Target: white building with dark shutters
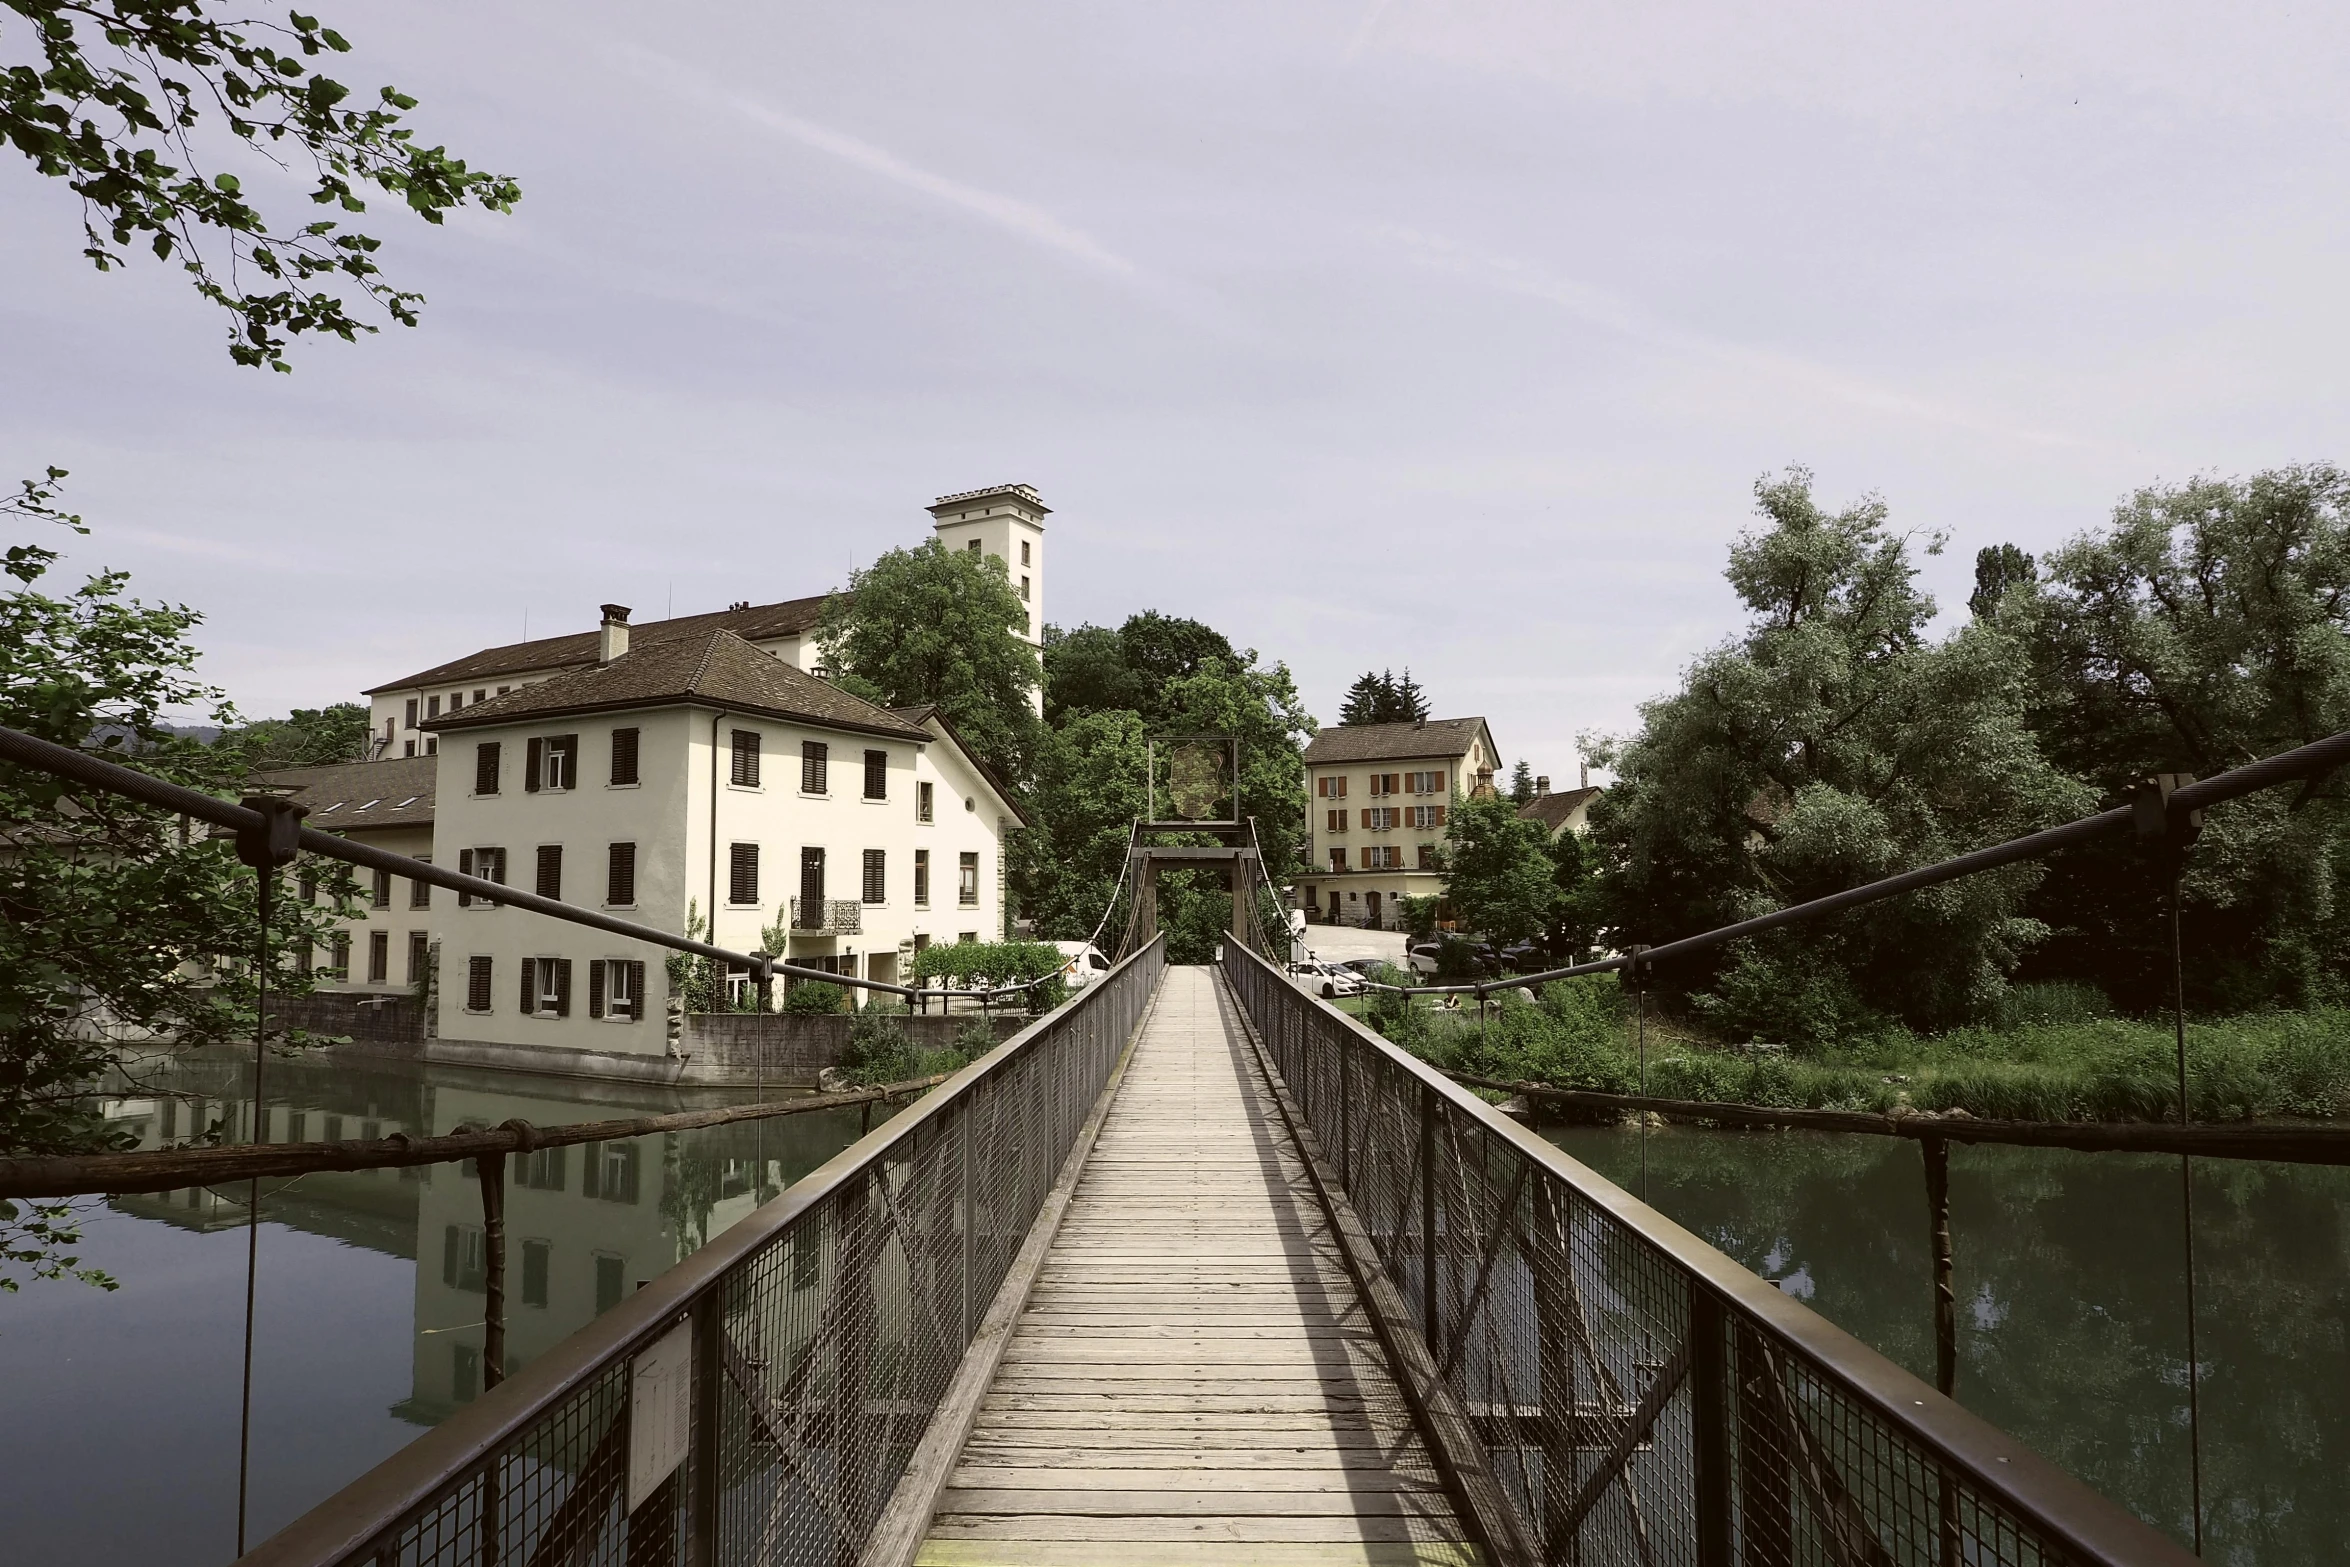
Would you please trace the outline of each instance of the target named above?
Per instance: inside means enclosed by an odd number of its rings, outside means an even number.
[[[814,633],[825,598],[818,596],[634,625],[627,607],[607,604],[597,630],[484,650],[372,690],[371,760],[284,779],[324,829],[400,827],[400,851],[681,934],[692,927],[719,945],[856,977],[903,982],[922,946],[1004,936],[1004,840],[1022,822],[1007,793],[932,709],[882,710],[828,681]],[[530,1066],[522,1051],[586,1052],[563,1066],[594,1073],[596,1055],[664,1059],[676,1049],[665,949],[402,881],[369,888],[347,939],[317,956],[348,989],[423,992],[431,979],[435,1055]],[[943,497],[929,509],[942,544],[998,558],[1031,612],[1026,638],[1041,641],[1044,504],[1032,488],[1013,484]]]
[[[437,856],[464,871],[678,932],[700,927],[715,944],[857,977],[901,983],[916,952],[933,941],[997,940],[1004,930],[1001,877],[1004,834],[1021,822],[1010,798],[931,710],[882,710],[719,629],[634,650],[624,621],[612,618],[601,661],[427,721],[438,748]],[[670,1050],[665,951],[521,910],[436,892],[440,1039],[637,1055]]]

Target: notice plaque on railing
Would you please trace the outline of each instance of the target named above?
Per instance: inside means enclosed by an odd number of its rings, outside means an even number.
[[[680,1324],[633,1359],[630,1375],[628,1509],[632,1513],[681,1465],[688,1446],[691,1408],[692,1325],[689,1320]]]

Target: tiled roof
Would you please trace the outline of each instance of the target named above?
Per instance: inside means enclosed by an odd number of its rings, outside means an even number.
[[[310,809],[303,824],[334,832],[371,828],[430,824],[434,818],[434,793],[438,759],[433,756],[279,769],[254,774],[253,783],[291,791],[290,798]]]
[[[1423,722],[1340,726],[1321,729],[1307,746],[1303,759],[1308,766],[1374,761],[1456,757],[1467,753],[1486,725],[1482,717],[1471,717],[1447,720],[1430,719]]]
[[[1577,789],[1540,795],[1519,809],[1520,817],[1541,822],[1553,835],[1563,827],[1577,809],[1602,792],[1598,787],[1582,787]]]
[[[926,730],[756,648],[731,630],[714,629],[692,638],[660,640],[638,647],[606,664],[590,664],[426,722],[424,729],[446,731],[526,721],[560,714],[647,707],[693,700],[743,713],[916,741],[930,739]]]
[[[551,668],[575,667],[595,663],[599,647],[599,630],[590,631],[490,648],[371,689],[366,694],[442,685],[454,686],[470,681]],[[828,594],[786,601],[644,623],[631,627],[631,650],[700,637],[721,629],[753,642],[805,634],[816,625]]]

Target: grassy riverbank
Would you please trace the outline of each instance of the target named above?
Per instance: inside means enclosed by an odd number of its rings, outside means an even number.
[[[2159,1120],[2176,1116],[2175,1038],[2167,1022],[2088,1015],[2092,1008],[2025,992],[2002,1024],[1928,1036],[1893,1027],[1831,1045],[1798,1048],[1734,1044],[1649,1018],[1647,1090],[1657,1096],[1786,1107],[1887,1111],[1903,1106],[1987,1117],[2044,1120]],[[1473,1005],[1451,1014],[1418,1005],[1406,1011],[1389,998],[1348,1008],[1436,1066],[1500,1078],[1625,1093],[1638,1091],[1640,1071],[1634,1031],[1620,993],[1610,981],[1553,984],[1536,1004],[1514,993],[1479,1019]],[[2191,1020],[2187,1031],[2191,1115],[2202,1121],[2350,1117],[2350,1010],[2316,1009]]]

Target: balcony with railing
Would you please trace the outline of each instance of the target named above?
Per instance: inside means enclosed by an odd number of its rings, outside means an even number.
[[[791,902],[791,929],[795,932],[809,934],[855,935],[861,933],[861,904],[854,900],[838,900],[793,898]]]

